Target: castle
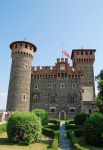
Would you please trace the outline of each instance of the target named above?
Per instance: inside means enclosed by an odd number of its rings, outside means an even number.
[[[53,67],[47,66],[38,67],[32,66],[32,62],[33,56],[37,49],[35,45],[29,42],[23,41],[16,41],[12,43],[11,42],[10,47],[12,51],[12,62],[10,78],[8,93],[7,106],[6,110],[9,111],[13,111],[17,110],[24,111],[29,111],[35,108],[42,108],[48,111],[50,117],[52,118],[65,119],[69,119],[74,117],[77,113],[82,111],[88,113],[90,113],[96,111],[95,95],[94,72],[93,66],[95,59],[95,49],[76,49],[72,50],[71,58],[72,60],[72,67],[68,62],[68,58],[58,58],[57,61]]]

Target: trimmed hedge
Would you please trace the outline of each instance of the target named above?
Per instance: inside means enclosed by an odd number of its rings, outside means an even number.
[[[84,125],[85,121],[87,117],[86,113],[82,112],[78,113],[74,118],[74,121],[75,125]]]
[[[83,128],[83,125],[81,125],[69,124],[69,121],[65,121],[66,129],[67,130],[72,129],[72,130],[76,129],[80,129]]]
[[[42,127],[42,134],[46,136],[51,137],[53,138],[55,134],[55,130],[48,128],[44,127],[43,129]]]
[[[59,130],[59,125],[57,123],[56,125],[54,124],[50,125],[44,127],[49,128],[55,130]]]
[[[41,109],[34,109],[33,108],[32,113],[34,113],[39,117],[40,117],[41,122],[42,126],[44,126],[48,125],[48,114],[45,110]]]
[[[53,141],[51,148],[53,150],[57,150],[58,148],[58,144],[59,134],[56,130],[55,133]]]
[[[88,118],[87,119],[85,123],[84,134],[86,142],[92,145],[97,146],[102,146],[103,144],[103,115],[99,113],[94,113]]]
[[[8,121],[7,126],[7,134],[10,142],[26,145],[28,145],[39,140],[41,136],[41,123],[39,119],[35,114],[23,112],[16,112],[12,114]]]
[[[60,120],[54,119],[50,119],[49,122],[50,123],[56,124],[60,125]]]
[[[90,150],[79,145],[78,139],[76,137],[74,133],[74,131],[70,130],[68,131],[67,132],[67,137],[70,139],[72,144],[75,149],[76,150]]]

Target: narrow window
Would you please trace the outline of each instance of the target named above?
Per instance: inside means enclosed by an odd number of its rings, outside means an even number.
[[[26,101],[26,94],[22,94],[22,100],[25,101]]]
[[[34,89],[38,89],[38,84],[35,84],[34,87]]]

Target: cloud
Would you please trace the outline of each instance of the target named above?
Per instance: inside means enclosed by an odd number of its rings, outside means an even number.
[[[0,92],[0,110],[5,110],[6,108],[7,97],[7,93],[3,92]]]

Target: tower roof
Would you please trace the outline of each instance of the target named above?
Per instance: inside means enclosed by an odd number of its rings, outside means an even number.
[[[95,52],[97,50],[95,49],[84,49],[80,48],[82,49],[74,49],[72,50],[71,59],[73,58],[74,52],[81,51],[91,51]]]
[[[37,47],[33,44],[29,42],[25,41],[15,41],[10,44],[10,49],[12,49],[12,47],[14,44],[23,43],[28,44],[32,46],[33,46],[34,50],[34,53],[37,49]]]

